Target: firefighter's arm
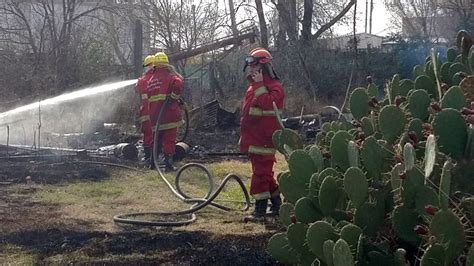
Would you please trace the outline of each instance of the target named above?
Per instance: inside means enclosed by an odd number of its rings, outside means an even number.
[[[171,82],[170,87],[170,98],[176,100],[178,100],[183,90],[183,80],[180,78],[176,76],[175,76]]]
[[[254,96],[255,96],[253,101],[252,106],[258,107],[263,109],[268,110],[273,108],[273,102],[280,102],[284,97],[284,93],[281,84],[277,83],[272,84],[270,85],[264,86],[263,81],[257,88],[254,92]]]

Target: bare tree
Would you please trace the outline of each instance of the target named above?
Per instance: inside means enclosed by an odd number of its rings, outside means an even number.
[[[54,88],[64,88],[72,82],[70,72],[71,53],[74,44],[72,43],[75,26],[81,22],[89,20],[100,10],[106,7],[101,0],[93,2],[82,0],[51,0],[29,1],[6,0],[0,6],[0,13],[5,19],[0,25],[0,30],[1,40],[5,41],[2,45],[10,46],[10,48],[29,51],[32,55],[32,67],[36,72],[45,67],[50,67],[54,75]]]
[[[257,12],[260,27],[261,39],[261,43],[262,47],[267,48],[268,48],[268,31],[267,29],[265,17],[263,9],[262,1],[260,0],[255,0],[255,1]]]
[[[436,0],[391,0],[385,2],[388,9],[393,14],[393,19],[392,23],[401,30],[405,36],[415,36],[424,39],[429,39],[436,34],[435,27],[435,18],[437,14],[437,7],[435,3]]]

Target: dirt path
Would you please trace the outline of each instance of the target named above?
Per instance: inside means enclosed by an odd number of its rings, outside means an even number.
[[[127,211],[124,206],[112,207],[107,200],[89,200],[87,195],[81,200],[76,200],[75,190],[77,186],[95,186],[94,189],[103,189],[102,184],[107,181],[107,188],[132,178],[143,183],[149,178],[132,175],[117,176],[116,172],[111,174],[108,169],[99,166],[74,168],[69,165],[59,165],[23,163],[0,166],[0,210],[0,264],[8,263],[21,264],[54,264],[74,263],[126,265],[148,264],[175,265],[274,265],[275,263],[264,249],[268,239],[278,228],[274,225],[248,225],[241,222],[242,213],[225,213],[211,209],[206,209],[200,214],[197,222],[187,227],[170,229],[154,228],[120,227],[114,224],[111,218],[112,213]],[[176,201],[163,189],[160,200],[166,205]],[[114,202],[125,202],[121,191]],[[144,203],[131,201],[128,205]],[[158,204],[145,198],[152,205]],[[48,201],[44,195],[49,195]]]

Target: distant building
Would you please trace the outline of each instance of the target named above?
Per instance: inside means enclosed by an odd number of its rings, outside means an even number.
[[[330,38],[326,38],[318,40],[317,41],[323,48],[332,49],[348,50],[353,48],[354,37],[353,33],[348,35],[341,36]],[[366,33],[356,33],[357,44],[357,48],[362,50],[366,50],[374,48],[382,48],[384,37],[372,34]]]

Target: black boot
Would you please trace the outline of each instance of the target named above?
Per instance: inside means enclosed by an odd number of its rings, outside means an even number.
[[[148,147],[144,147],[144,157],[145,167],[151,169],[155,169],[155,166],[153,156],[153,152],[152,148]]]
[[[264,199],[262,200],[256,200],[255,207],[255,209],[252,215],[251,215],[244,217],[244,222],[263,222],[265,221],[267,205],[268,205],[268,199]]]
[[[267,216],[276,217],[280,216],[279,215],[280,208],[282,203],[282,200],[279,194],[276,196],[272,196],[274,197],[270,198],[271,204],[270,213],[267,214]]]
[[[165,155],[165,172],[173,172],[177,170],[177,169],[173,164],[173,156],[171,155]]]

